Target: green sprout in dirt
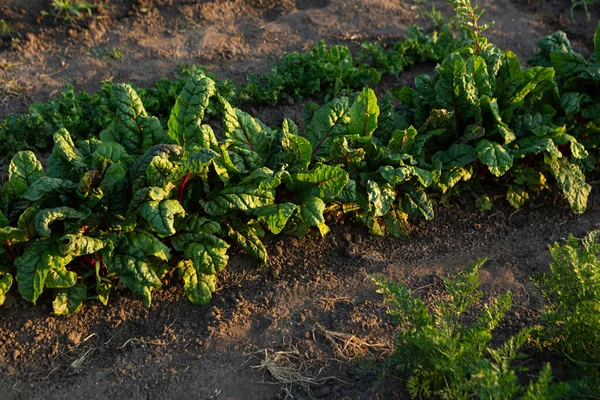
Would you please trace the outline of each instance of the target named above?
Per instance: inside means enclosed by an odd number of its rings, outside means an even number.
[[[82,13],[87,13],[91,18],[92,14],[92,10],[97,8],[99,6],[88,2],[77,0],[53,0],[52,4],[53,10],[55,13],[55,24],[58,19],[60,19],[65,23],[71,24],[82,17]]]
[[[422,398],[439,397],[445,399],[464,399],[473,397],[483,399],[543,399],[558,398],[569,389],[565,384],[551,385],[552,377],[550,366],[546,365],[542,370],[537,381],[531,381],[526,387],[520,383],[516,372],[524,372],[526,368],[514,365],[516,361],[524,357],[519,349],[529,341],[532,329],[528,328],[521,331],[497,348],[490,347],[494,330],[511,306],[511,294],[507,292],[485,304],[479,318],[472,320],[472,309],[479,301],[483,294],[479,289],[478,272],[486,259],[479,259],[454,278],[444,280],[444,293],[426,303],[405,287],[381,278],[374,279],[390,308],[387,312],[398,321],[399,327],[395,351],[388,362],[404,373],[408,373],[407,389],[412,398]]]

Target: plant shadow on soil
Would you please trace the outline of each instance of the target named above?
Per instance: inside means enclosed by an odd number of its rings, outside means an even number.
[[[323,239],[314,231],[306,238],[272,237],[268,242],[269,264],[261,270],[244,254],[233,254],[210,307],[191,306],[179,288],[171,287],[158,291],[149,310],[127,292],[117,292],[106,308],[89,301],[81,313],[64,319],[50,316],[51,300],[43,296],[36,307],[12,296],[0,310],[0,397],[10,399],[115,398],[142,399],[153,398],[246,399],[285,398],[286,392],[273,382],[269,374],[252,368],[264,360],[263,348],[278,351],[298,350],[308,374],[339,377],[312,388],[312,395],[322,398],[406,398],[406,394],[395,379],[387,379],[374,390],[378,370],[349,352],[339,353],[323,330],[350,334],[384,350],[393,343],[394,328],[369,277],[380,273],[419,291],[426,300],[441,289],[442,278],[484,255],[490,258],[480,273],[485,297],[512,290],[514,307],[498,329],[499,341],[534,321],[541,301],[529,277],[534,273],[547,271],[550,258],[547,246],[572,234],[579,236],[600,227],[600,192],[596,183],[586,214],[574,216],[563,201],[554,197],[540,197],[518,212],[501,199],[489,213],[475,212],[474,199],[468,194],[437,207],[434,221],[413,220],[410,239],[369,237],[365,227],[340,217],[331,217],[332,231]],[[47,8],[47,1],[11,0],[0,6],[0,18],[19,31],[20,39],[1,49],[0,59],[16,67],[0,69],[0,79],[15,79],[28,87],[23,96],[0,96],[0,117],[25,110],[30,102],[55,96],[68,81],[80,90],[95,90],[106,77],[148,87],[160,76],[172,76],[179,63],[192,63],[209,65],[219,77],[241,82],[247,72],[266,72],[271,60],[286,51],[307,50],[319,37],[331,44],[343,43],[355,49],[363,39],[394,43],[411,23],[424,23],[417,5],[386,0],[371,0],[368,14],[361,1],[187,1],[109,1],[99,17],[70,27],[52,23],[52,17],[39,20],[39,10]],[[595,25],[578,12],[576,22],[569,20],[569,1],[513,3],[501,0],[483,2],[487,18],[498,21],[489,35],[500,48],[510,48],[524,60],[534,53],[535,41],[557,29],[564,29],[581,51],[589,50]],[[285,115],[300,118],[301,103],[290,101],[275,108],[248,105],[248,110],[269,124],[279,124]],[[381,88],[410,83],[415,74],[432,71],[430,65],[416,67],[397,78],[386,79]],[[93,57],[88,49],[123,49],[123,60]],[[290,388],[295,397],[310,396],[297,385]],[[383,351],[372,347],[372,356],[381,358]],[[447,11],[442,2],[435,2],[437,8]]]

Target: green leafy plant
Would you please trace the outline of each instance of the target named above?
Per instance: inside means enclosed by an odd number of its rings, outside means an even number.
[[[538,44],[540,51],[528,61],[532,66],[551,67],[555,70],[555,80],[560,96],[560,107],[562,120],[569,135],[576,138],[581,143],[585,150],[578,146],[564,146],[570,143],[565,143],[560,150],[572,153],[574,157],[586,150],[593,153],[578,163],[582,170],[589,171],[594,168],[599,154],[600,140],[598,134],[600,130],[600,76],[597,71],[600,66],[600,20],[594,36],[594,52],[587,60],[580,54],[574,51],[565,33],[560,31],[540,40]]]
[[[92,10],[98,7],[97,5],[81,0],[52,0],[52,7],[55,14],[55,23],[59,19],[66,23],[71,24],[82,17],[82,13],[87,13],[91,18],[92,14]]]
[[[599,231],[594,231],[581,241],[572,235],[562,244],[555,243],[550,249],[552,256],[551,273],[543,276],[536,283],[547,301],[541,315],[542,328],[541,336],[545,341],[546,345],[565,357],[579,368],[578,372],[600,379],[600,338],[598,334],[600,323],[600,254]]]
[[[402,372],[409,374],[406,386],[411,398],[427,398],[464,399],[474,397],[484,399],[546,399],[561,398],[570,388],[564,384],[552,384],[551,366],[545,365],[537,380],[523,386],[518,377],[517,373],[526,371],[525,367],[515,365],[517,360],[525,357],[519,350],[530,339],[531,329],[524,329],[496,349],[490,346],[494,330],[510,307],[511,295],[507,293],[491,300],[485,305],[479,318],[466,323],[464,315],[478,302],[483,294],[479,291],[478,272],[486,259],[479,259],[453,278],[444,280],[444,292],[426,303],[404,286],[395,284],[383,278],[374,279],[389,306],[388,313],[398,322],[399,328],[394,353],[388,361],[388,368],[396,367]]]

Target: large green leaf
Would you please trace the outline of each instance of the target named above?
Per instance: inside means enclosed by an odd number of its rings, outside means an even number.
[[[211,215],[224,215],[233,211],[250,211],[262,207],[270,205],[274,203],[275,195],[274,189],[259,189],[256,185],[248,184],[228,187],[210,196],[211,200],[202,203],[205,212]]]
[[[348,173],[338,166],[332,166],[319,164],[315,169],[309,171],[297,173],[292,175],[292,185],[295,191],[303,193],[307,196],[316,196],[327,202],[333,201],[345,187],[349,177]]]
[[[75,257],[95,253],[104,248],[105,244],[102,239],[83,235],[84,234],[66,234],[60,240],[60,244],[59,248],[61,253],[71,255]]]
[[[175,226],[175,216],[183,217],[186,214],[184,209],[178,200],[163,200],[161,201],[147,201],[140,205],[138,209],[140,214],[148,223],[153,230],[161,237],[165,237],[170,236],[176,233]]]
[[[63,206],[54,208],[44,209],[36,213],[35,220],[34,219],[35,228],[41,238],[47,238],[51,237],[50,223],[51,224],[57,221],[63,221],[69,219],[74,219],[79,220],[84,218],[89,214],[84,212],[76,210],[69,207]]]
[[[33,183],[27,190],[23,196],[26,199],[32,201],[40,201],[44,196],[58,192],[67,192],[77,188],[79,185],[69,180],[44,176]]]
[[[292,203],[284,203],[280,204],[276,204],[264,207],[257,210],[256,213],[258,221],[266,223],[273,234],[278,234],[283,230],[289,219],[299,208],[298,206]]]
[[[207,305],[212,297],[212,292],[216,291],[216,276],[204,274],[196,268],[191,260],[182,260],[178,265],[179,273],[184,282],[184,291],[187,297],[193,304],[202,305]]]
[[[479,159],[482,163],[488,166],[490,171],[496,176],[501,176],[511,168],[513,164],[513,156],[502,146],[495,142],[491,142],[485,139],[481,139],[477,144],[475,148]]]
[[[260,265],[266,265],[268,255],[265,247],[260,238],[259,233],[255,227],[251,225],[245,225],[239,222],[226,224],[226,235],[239,247],[246,253],[256,259]]]
[[[132,87],[126,84],[117,84],[114,88],[114,92],[117,103],[117,110],[113,122],[105,129],[100,134],[100,139],[104,142],[116,142],[122,145],[129,154],[142,154],[144,150],[144,136],[142,132],[142,125],[147,114],[139,97]]]
[[[471,164],[477,159],[477,154],[474,148],[467,144],[456,144],[451,146],[445,151],[441,151],[433,155],[432,160],[439,160],[442,164],[443,168],[462,167],[466,165]]]
[[[422,191],[406,192],[402,201],[402,207],[408,214],[420,216],[424,216],[428,220],[433,219],[434,213],[433,206],[426,193]]]
[[[238,109],[233,108],[225,99],[219,97],[224,106],[223,126],[224,130],[223,132],[226,141],[231,141],[235,147],[252,151],[264,159],[268,156],[270,148],[274,138],[273,132],[261,122],[248,114]]]
[[[193,267],[200,273],[207,275],[213,275],[223,270],[227,265],[229,259],[227,252],[229,245],[223,240],[211,234],[202,234],[185,233],[172,237],[173,248],[182,252],[185,257],[193,262]]]
[[[54,146],[52,150],[52,154],[67,162],[68,164],[77,169],[87,170],[89,166],[83,156],[75,146],[68,131],[62,128],[53,134]]]
[[[439,76],[435,84],[436,100],[439,107],[454,112],[463,124],[472,119],[476,122],[481,118],[481,112],[476,94],[475,80],[467,72],[467,67],[465,62],[461,56],[456,53],[452,53],[444,59],[436,71],[436,75]]]
[[[388,183],[379,184],[374,181],[369,181],[367,185],[368,200],[371,205],[372,203],[373,211],[373,216],[376,217],[385,215],[391,208],[396,196],[395,187]]]
[[[11,161],[8,168],[8,180],[17,180],[28,186],[32,185],[37,180],[45,175],[41,164],[32,151],[21,151],[16,154]]]
[[[102,260],[109,272],[117,273],[124,285],[134,293],[142,296],[144,304],[149,307],[151,303],[151,291],[162,286],[157,272],[152,267],[152,255],[134,244],[138,232],[131,232],[113,238],[107,246],[101,250]]]
[[[35,304],[38,298],[43,291],[50,272],[55,271],[63,275],[60,278],[53,275],[51,278],[53,283],[66,285],[70,283],[74,283],[74,278],[73,273],[66,272],[64,268],[72,259],[72,256],[63,256],[55,245],[50,241],[37,241],[26,247],[22,255],[15,259],[14,264],[17,270],[16,279],[18,283],[20,293],[24,299]]]
[[[333,100],[317,110],[308,124],[306,128],[306,137],[313,147],[312,156],[324,156],[328,154],[334,138],[347,134],[347,125],[350,120],[348,113],[349,103],[347,98],[344,97]]]
[[[591,186],[586,183],[584,175],[581,170],[577,165],[570,162],[566,158],[561,158],[549,165],[552,174],[557,181],[559,187],[563,192],[572,210],[576,213],[583,213],[587,207],[587,200],[591,191]]]
[[[73,314],[79,312],[83,306],[83,302],[87,299],[87,287],[84,283],[80,283],[66,289],[60,289],[57,294],[52,304],[53,306],[53,315],[62,316]]]
[[[348,116],[350,117],[350,121],[348,125],[348,134],[369,137],[370,137],[378,126],[378,119],[380,112],[377,102],[377,98],[373,90],[369,88],[365,88],[359,95],[348,111]]]
[[[211,143],[206,143],[205,134],[201,125],[203,120],[205,111],[208,106],[210,97],[215,93],[215,85],[214,81],[203,75],[192,75],[182,90],[176,101],[175,105],[172,110],[168,123],[168,135],[173,141],[187,149],[189,144],[207,147]]]

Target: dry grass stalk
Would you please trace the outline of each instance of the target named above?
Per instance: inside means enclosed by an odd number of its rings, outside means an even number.
[[[336,354],[336,356],[348,361],[351,361],[357,358],[365,358],[374,351],[380,355],[389,354],[394,350],[391,345],[384,343],[371,343],[354,335],[341,332],[332,331],[324,329],[320,324],[316,326],[331,344]]]
[[[333,380],[344,382],[343,380],[335,376],[325,376],[321,377],[322,368],[317,371],[304,360],[297,349],[289,351],[276,351],[269,349],[264,349],[253,354],[255,359],[260,359],[256,356],[261,353],[265,357],[259,360],[261,364],[251,367],[258,370],[269,373],[276,382],[259,382],[262,383],[280,385],[286,394],[286,398],[293,398],[292,391],[294,385],[301,387],[308,395],[312,394],[312,387],[322,385],[327,382]]]

